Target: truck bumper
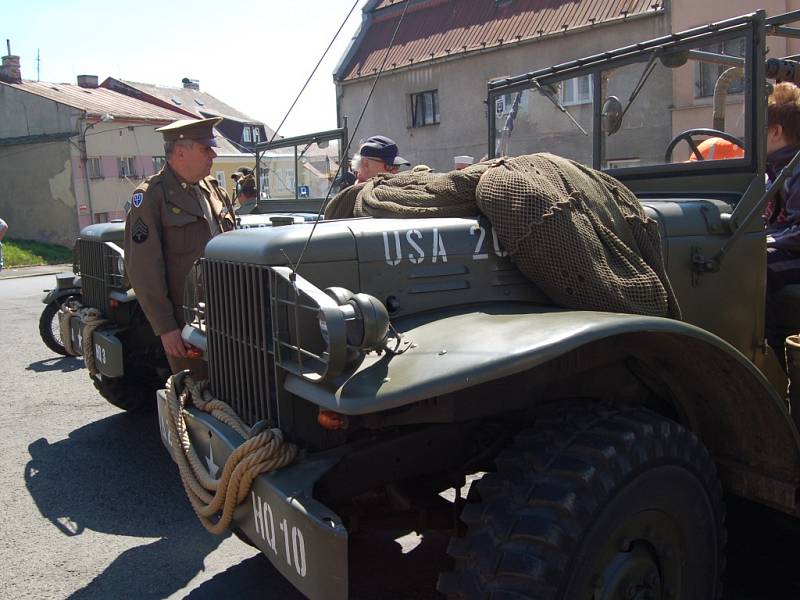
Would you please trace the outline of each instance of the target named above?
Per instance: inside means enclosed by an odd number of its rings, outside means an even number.
[[[277,570],[301,592],[310,598],[328,600],[345,600],[348,596],[348,534],[339,516],[312,497],[312,489],[315,482],[339,460],[335,457],[324,457],[310,460],[301,460],[278,471],[258,476],[253,482],[249,497],[235,510],[233,525],[248,537],[270,561]],[[189,407],[184,414],[191,443],[199,457],[203,457],[213,477],[219,475],[228,457],[244,440],[233,430],[202,411]],[[181,451],[178,441],[172,438],[168,425],[169,416],[164,390],[159,390],[157,394],[158,415],[162,442],[175,460],[175,453]]]
[[[94,355],[96,367],[101,374],[110,378],[120,377],[124,375],[123,344],[116,334],[122,329],[116,328],[95,331],[93,337],[92,351]],[[85,325],[79,317],[74,316],[70,317],[70,331],[72,344],[76,351],[82,347],[84,329]]]

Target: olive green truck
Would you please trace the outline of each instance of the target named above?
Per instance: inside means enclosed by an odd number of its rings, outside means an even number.
[[[518,155],[551,149],[556,140],[574,140],[572,158],[625,182],[660,228],[668,274],[682,310],[682,320],[557,307],[516,269],[485,218],[347,219],[318,222],[298,269],[296,262],[313,229],[311,223],[232,232],[211,239],[194,276],[204,283],[193,297],[195,320],[183,336],[202,349],[208,362],[210,392],[231,405],[248,426],[277,426],[301,451],[292,465],[258,476],[234,516],[232,529],[262,551],[288,580],[309,598],[345,599],[349,592],[348,535],[361,524],[366,498],[383,498],[388,511],[421,506],[444,489],[474,482],[451,506],[460,521],[447,548],[452,564],[438,577],[438,591],[452,598],[598,599],[719,597],[725,558],[724,493],[746,498],[791,515],[800,515],[800,439],[787,394],[788,379],[776,353],[765,341],[766,244],[762,211],[771,189],[765,179],[766,101],[773,81],[792,78],[797,62],[767,55],[768,35],[796,35],[797,12],[770,18],[758,12],[488,84],[489,133],[489,154]],[[727,114],[677,135],[672,120],[673,85],[703,73],[725,74],[737,68],[728,89],[718,85]],[[193,450],[220,466],[244,439],[222,422],[190,405],[184,414]],[[724,160],[690,160],[689,151],[710,135],[735,140],[742,157]],[[792,286],[784,289],[772,317],[786,335],[800,330],[800,293]],[[593,94],[585,104],[564,106],[563,89],[588,79]],[[158,393],[164,445],[175,455],[179,450],[166,425],[165,393]],[[639,148],[635,161],[624,149]]]

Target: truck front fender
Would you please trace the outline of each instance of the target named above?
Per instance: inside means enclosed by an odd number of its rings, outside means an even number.
[[[64,272],[56,275],[56,288],[44,291],[46,292],[41,301],[46,304],[56,301],[60,303],[64,299],[70,296],[82,294],[82,284],[81,277],[72,273]]]
[[[603,312],[566,310],[525,304],[502,303],[448,309],[397,320],[394,325],[412,345],[404,354],[368,355],[355,370],[327,384],[314,383],[292,375],[284,383],[289,391],[325,408],[349,415],[368,414],[395,408],[528,371],[592,344],[599,353],[605,348],[628,355],[646,364],[664,386],[675,392],[675,401],[686,425],[696,433],[729,473],[724,478],[737,479],[736,490],[770,487],[770,498],[761,500],[794,511],[796,484],[800,479],[800,439],[784,402],[761,372],[744,355],[722,339],[690,324],[669,319]]]

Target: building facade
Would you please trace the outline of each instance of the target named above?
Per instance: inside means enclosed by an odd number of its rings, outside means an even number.
[[[361,28],[336,69],[337,111],[340,124],[346,115],[351,126],[357,121],[381,64],[385,66],[355,137],[356,142],[379,132],[396,140],[403,156],[415,164],[424,163],[438,170],[452,169],[454,155],[470,155],[478,159],[488,153],[487,124],[490,110],[500,118],[511,109],[511,99],[503,106],[487,106],[487,81],[520,74],[669,33],[670,25],[667,2],[649,0],[410,0],[399,29],[397,27],[405,6],[393,0],[371,0],[364,6]],[[551,119],[537,133],[547,151],[573,155],[572,146],[580,142],[567,120]],[[557,91],[562,103],[577,118],[591,103],[592,93],[580,80]],[[650,140],[640,140],[641,148],[627,148],[626,155],[636,156],[652,148]],[[646,106],[648,93],[664,93],[665,85],[651,88],[637,101]],[[671,130],[668,114],[664,119],[665,139]],[[389,43],[396,28],[397,33],[391,48]]]
[[[3,183],[0,199],[0,212],[13,230],[13,237],[44,241],[71,246],[79,230],[88,224],[124,218],[125,206],[133,190],[143,178],[157,171],[164,162],[163,140],[156,128],[183,117],[180,113],[122,95],[97,86],[97,76],[79,76],[76,84],[57,84],[22,80],[16,56],[5,56],[0,74],[0,173]]]

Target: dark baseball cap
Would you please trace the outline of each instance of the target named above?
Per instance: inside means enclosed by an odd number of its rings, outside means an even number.
[[[410,166],[410,162],[398,155],[398,148],[394,140],[387,137],[378,135],[368,138],[360,147],[359,154],[365,157],[379,159],[388,165],[398,166],[405,165]]]

